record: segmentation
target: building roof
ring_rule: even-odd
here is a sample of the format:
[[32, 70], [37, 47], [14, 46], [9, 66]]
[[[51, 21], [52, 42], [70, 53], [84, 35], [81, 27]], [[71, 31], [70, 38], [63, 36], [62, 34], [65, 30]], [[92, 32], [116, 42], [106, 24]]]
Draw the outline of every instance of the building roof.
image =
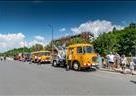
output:
[[37, 53], [47, 52], [51, 52], [49, 51], [35, 51], [37, 52], [32, 52], [32, 54]]

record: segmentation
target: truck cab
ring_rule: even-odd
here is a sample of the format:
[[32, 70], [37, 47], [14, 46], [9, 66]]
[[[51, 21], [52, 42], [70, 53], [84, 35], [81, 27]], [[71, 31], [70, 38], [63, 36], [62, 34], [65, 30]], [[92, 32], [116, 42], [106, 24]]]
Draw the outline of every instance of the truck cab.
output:
[[[97, 65], [96, 61], [97, 57], [97, 55], [94, 51], [93, 45], [89, 44], [73, 44], [75, 45], [71, 45], [67, 47], [66, 60], [67, 64], [66, 62], [67, 65], [69, 61], [70, 59], [71, 64], [70, 63], [70, 68], [75, 69], [73, 70], [78, 70], [83, 69], [90, 68]], [[71, 60], [70, 58], [69, 60], [69, 56], [71, 56]]]

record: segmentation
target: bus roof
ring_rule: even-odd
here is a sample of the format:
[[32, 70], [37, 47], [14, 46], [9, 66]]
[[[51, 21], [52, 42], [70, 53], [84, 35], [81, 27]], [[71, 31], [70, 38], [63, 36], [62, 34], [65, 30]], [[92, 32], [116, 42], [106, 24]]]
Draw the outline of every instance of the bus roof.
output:
[[37, 52], [32, 52], [32, 54], [37, 53], [47, 52], [51, 52], [49, 51], [35, 51]]
[[87, 42], [87, 44], [83, 43], [79, 44], [73, 44], [68, 46], [67, 48], [70, 48], [83, 46], [92, 46], [92, 44], [88, 44]]

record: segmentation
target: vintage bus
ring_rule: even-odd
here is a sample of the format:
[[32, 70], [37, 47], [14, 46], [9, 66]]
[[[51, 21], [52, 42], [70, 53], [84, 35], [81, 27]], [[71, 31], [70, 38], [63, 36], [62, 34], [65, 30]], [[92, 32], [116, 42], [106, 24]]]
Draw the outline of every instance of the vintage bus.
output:
[[32, 57], [32, 62], [37, 63], [41, 63], [39, 64], [44, 63], [50, 63], [51, 59], [51, 56], [50, 51], [35, 51], [37, 52], [33, 52], [31, 53]]

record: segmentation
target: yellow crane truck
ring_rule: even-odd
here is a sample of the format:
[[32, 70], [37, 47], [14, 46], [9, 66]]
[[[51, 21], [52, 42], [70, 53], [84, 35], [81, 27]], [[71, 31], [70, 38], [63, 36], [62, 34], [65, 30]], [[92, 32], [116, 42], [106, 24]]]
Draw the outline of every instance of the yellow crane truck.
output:
[[[59, 52], [60, 51], [59, 53], [58, 51], [59, 55], [52, 59], [52, 65], [56, 67], [56, 66], [60, 66], [62, 65], [66, 67], [66, 68], [68, 67], [72, 69], [77, 70], [91, 68], [94, 66], [97, 66], [97, 61], [96, 63], [97, 55], [94, 51], [93, 45], [89, 44], [72, 44], [74, 45], [69, 45], [65, 50], [61, 51], [58, 49], [56, 48]], [[60, 58], [61, 56], [59, 56], [61, 54], [65, 52], [65, 56], [64, 54], [63, 55], [62, 57], [64, 58]]]

